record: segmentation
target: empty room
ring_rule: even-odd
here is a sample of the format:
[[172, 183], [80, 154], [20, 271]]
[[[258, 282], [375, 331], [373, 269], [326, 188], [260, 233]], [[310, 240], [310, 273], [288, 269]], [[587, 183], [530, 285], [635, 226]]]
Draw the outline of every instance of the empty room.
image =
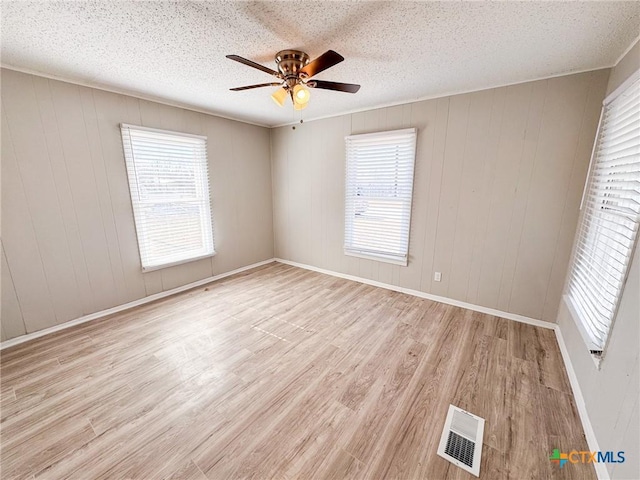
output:
[[1, 207], [0, 478], [10, 480], [295, 479], [439, 480], [640, 479], [640, 2], [634, 1], [123, 1], [105, 0], [27, 1], [1, 0]]

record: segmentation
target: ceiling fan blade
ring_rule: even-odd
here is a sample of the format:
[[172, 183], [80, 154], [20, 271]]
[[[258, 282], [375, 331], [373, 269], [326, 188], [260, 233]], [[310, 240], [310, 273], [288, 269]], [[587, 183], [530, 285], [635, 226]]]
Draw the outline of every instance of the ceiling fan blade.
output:
[[281, 74], [269, 68], [257, 63], [239, 56], [237, 55], [227, 55], [226, 58], [233, 60], [251, 67], [255, 68], [272, 75], [279, 77], [281, 77]]
[[307, 86], [314, 88], [324, 89], [344, 92], [351, 93], [356, 93], [360, 89], [360, 85], [336, 82], [316, 80], [307, 82]]
[[312, 77], [317, 74], [343, 61], [344, 57], [332, 50], [329, 50], [317, 58], [312, 61], [300, 70], [301, 72], [306, 74], [308, 77]]
[[239, 91], [270, 86], [279, 86], [282, 84], [278, 82], [272, 82], [274, 83], [269, 83], [257, 84], [239, 87], [232, 88], [229, 90], [234, 91]]

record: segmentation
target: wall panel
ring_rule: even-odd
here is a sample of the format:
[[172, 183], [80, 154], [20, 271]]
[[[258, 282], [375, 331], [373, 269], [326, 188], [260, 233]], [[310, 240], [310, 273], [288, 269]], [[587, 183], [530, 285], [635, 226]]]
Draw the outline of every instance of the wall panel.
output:
[[[272, 161], [276, 252], [278, 257], [522, 315], [554, 321], [560, 296], [571, 246], [567, 238], [578, 217], [578, 202], [590, 156], [589, 143], [593, 141], [609, 73], [608, 69], [368, 111], [291, 126], [272, 130]], [[418, 138], [408, 267], [403, 267], [343, 255], [345, 135], [409, 127], [418, 127]], [[442, 271], [442, 282], [432, 280], [435, 271]]]
[[[43, 329], [95, 312], [273, 257], [272, 187], [268, 129], [116, 94], [2, 69], [2, 336], [6, 339]], [[216, 247], [216, 257], [142, 274], [140, 263], [119, 126], [121, 122], [190, 133], [207, 135]]]
[[[18, 165], [3, 100], [2, 117], [2, 213], [2, 241], [10, 276], [3, 276], [2, 280], [3, 297], [6, 289], [11, 289], [10, 280], [12, 283], [21, 306], [22, 320], [27, 332], [46, 328], [57, 323], [50, 292], [41, 257], [40, 251]], [[19, 325], [19, 318], [4, 317], [8, 312], [3, 311], [2, 319], [3, 325]]]
[[[38, 102], [32, 79], [28, 78], [22, 86], [23, 95], [3, 98], [3, 105], [6, 115], [7, 127], [13, 148], [20, 179], [34, 232], [38, 243], [39, 257], [47, 283], [53, 308], [51, 321], [55, 322], [57, 318], [72, 317], [80, 312], [74, 306], [72, 300], [76, 282], [73, 270], [56, 187], [39, 110]], [[15, 88], [16, 79], [9, 79], [2, 88]]]

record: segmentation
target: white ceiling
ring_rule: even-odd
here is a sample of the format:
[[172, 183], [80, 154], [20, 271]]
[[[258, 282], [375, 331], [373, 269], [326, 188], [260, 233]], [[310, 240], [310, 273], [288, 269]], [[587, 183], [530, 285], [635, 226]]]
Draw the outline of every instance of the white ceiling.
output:
[[[271, 126], [441, 95], [478, 89], [611, 66], [640, 33], [640, 2], [362, 2], [307, 1], [261, 2], [211, 1], [207, 2], [129, 1], [101, 0], [88, 2], [2, 2], [2, 65], [190, 107], [220, 115]], [[318, 75], [318, 79], [362, 84], [357, 95], [313, 89], [310, 105], [304, 112], [295, 112], [289, 103], [282, 109], [269, 99], [273, 87], [233, 93], [228, 88], [272, 81], [273, 77], [225, 58], [225, 54], [237, 54], [276, 69], [272, 58], [277, 50], [298, 47], [314, 58], [330, 48], [344, 55], [346, 61]]]

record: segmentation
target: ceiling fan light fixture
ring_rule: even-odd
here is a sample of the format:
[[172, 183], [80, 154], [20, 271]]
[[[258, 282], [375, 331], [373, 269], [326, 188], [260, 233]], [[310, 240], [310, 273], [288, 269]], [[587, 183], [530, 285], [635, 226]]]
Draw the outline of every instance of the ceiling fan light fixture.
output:
[[356, 93], [361, 85], [337, 82], [313, 80], [307, 82], [308, 79], [312, 79], [315, 75], [343, 61], [344, 57], [333, 50], [329, 50], [312, 61], [305, 52], [298, 50], [282, 50], [275, 55], [275, 61], [277, 65], [277, 71], [237, 55], [227, 55], [227, 58], [277, 77], [279, 81], [231, 88], [232, 91], [241, 91], [270, 86], [281, 86], [271, 96], [275, 103], [283, 107], [287, 96], [290, 96], [295, 110], [303, 110], [308, 105], [310, 97], [310, 88], [314, 88], [351, 93]]
[[285, 101], [287, 97], [287, 92], [284, 88], [280, 88], [271, 95], [271, 97], [275, 103], [282, 107], [284, 106]]
[[310, 97], [310, 92], [308, 88], [300, 83], [294, 86], [293, 92], [294, 104], [302, 105], [306, 105], [309, 101]]

